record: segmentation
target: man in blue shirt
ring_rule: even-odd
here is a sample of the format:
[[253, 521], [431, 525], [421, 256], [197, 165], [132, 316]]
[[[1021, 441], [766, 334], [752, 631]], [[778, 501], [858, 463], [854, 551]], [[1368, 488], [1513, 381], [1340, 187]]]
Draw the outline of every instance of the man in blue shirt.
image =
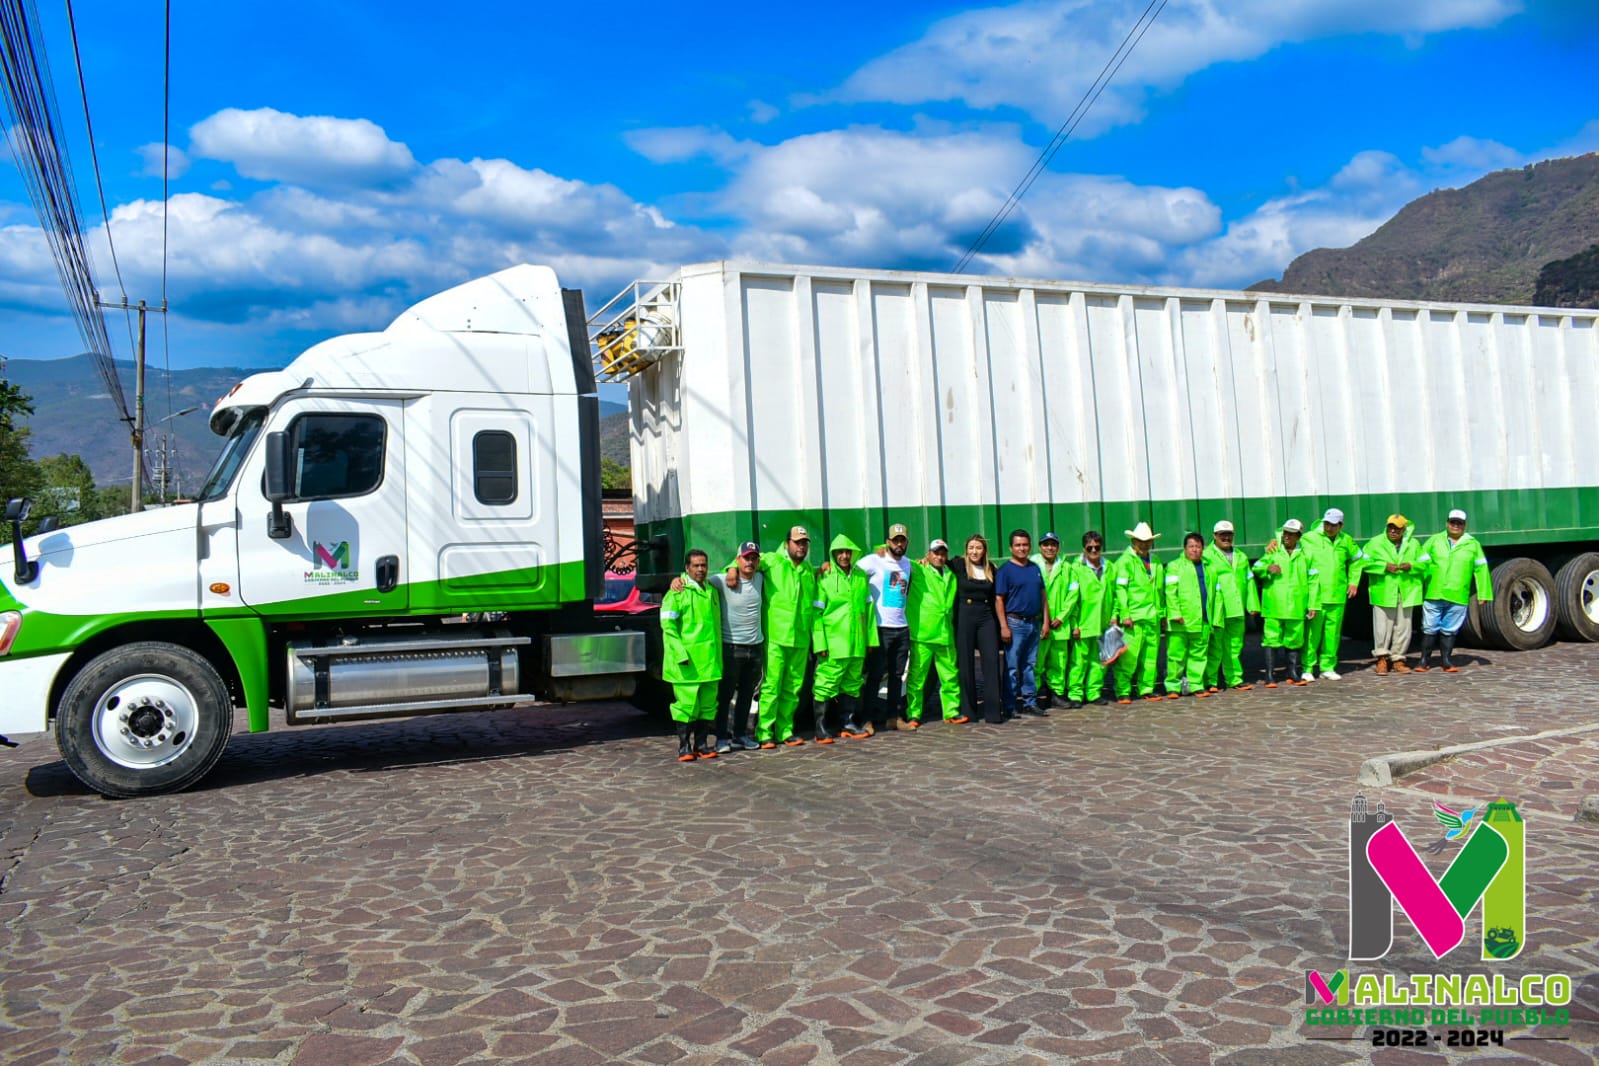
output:
[[1035, 666], [1040, 637], [1050, 622], [1042, 570], [1030, 560], [1031, 538], [1028, 531], [1017, 529], [1010, 536], [1011, 559], [999, 568], [994, 579], [995, 605], [1001, 642], [1007, 647], [1004, 699], [1006, 716], [1011, 717], [1019, 713], [1047, 717], [1048, 713], [1036, 704]]

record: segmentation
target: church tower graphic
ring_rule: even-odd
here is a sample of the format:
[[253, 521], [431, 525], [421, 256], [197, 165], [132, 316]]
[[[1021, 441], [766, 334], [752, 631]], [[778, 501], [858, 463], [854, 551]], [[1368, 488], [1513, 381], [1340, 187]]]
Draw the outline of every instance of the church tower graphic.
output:
[[1354, 960], [1373, 960], [1382, 958], [1391, 947], [1393, 938], [1393, 897], [1368, 859], [1367, 845], [1373, 835], [1393, 819], [1380, 799], [1374, 811], [1368, 811], [1368, 802], [1364, 794], [1356, 794], [1351, 803], [1349, 834], [1349, 959]]

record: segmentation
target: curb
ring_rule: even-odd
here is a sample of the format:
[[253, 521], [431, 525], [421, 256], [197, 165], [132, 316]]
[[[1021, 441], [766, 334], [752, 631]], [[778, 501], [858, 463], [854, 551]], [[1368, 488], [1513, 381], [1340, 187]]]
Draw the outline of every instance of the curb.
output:
[[1587, 725], [1546, 731], [1530, 735], [1500, 738], [1446, 747], [1435, 750], [1421, 750], [1393, 753], [1368, 759], [1362, 763], [1357, 778], [1359, 784], [1370, 787], [1388, 787], [1393, 785], [1395, 779], [1455, 755], [1549, 738], [1576, 735], [1599, 731], [1599, 722]]

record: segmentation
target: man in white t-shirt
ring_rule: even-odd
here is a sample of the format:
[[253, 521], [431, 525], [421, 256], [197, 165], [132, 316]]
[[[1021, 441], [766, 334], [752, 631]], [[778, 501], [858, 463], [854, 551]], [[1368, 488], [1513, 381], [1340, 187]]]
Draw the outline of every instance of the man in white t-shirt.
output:
[[[865, 666], [864, 704], [874, 730], [884, 730], [891, 719], [898, 721], [904, 714], [903, 684], [910, 650], [910, 641], [906, 605], [912, 570], [910, 561], [905, 558], [909, 543], [908, 530], [904, 524], [894, 524], [889, 528], [883, 554], [866, 552], [857, 564], [868, 576], [878, 625], [879, 646], [869, 650]], [[879, 695], [885, 675], [888, 679], [886, 696]], [[860, 732], [860, 723], [855, 723], [855, 731]]]

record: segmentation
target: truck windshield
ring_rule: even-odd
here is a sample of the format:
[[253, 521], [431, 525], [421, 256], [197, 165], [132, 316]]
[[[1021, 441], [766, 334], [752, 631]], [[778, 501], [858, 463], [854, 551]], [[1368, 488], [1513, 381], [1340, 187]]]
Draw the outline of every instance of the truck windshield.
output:
[[214, 500], [226, 494], [249, 451], [264, 422], [266, 413], [263, 408], [246, 414], [236, 425], [209, 473], [197, 500], [202, 502]]

